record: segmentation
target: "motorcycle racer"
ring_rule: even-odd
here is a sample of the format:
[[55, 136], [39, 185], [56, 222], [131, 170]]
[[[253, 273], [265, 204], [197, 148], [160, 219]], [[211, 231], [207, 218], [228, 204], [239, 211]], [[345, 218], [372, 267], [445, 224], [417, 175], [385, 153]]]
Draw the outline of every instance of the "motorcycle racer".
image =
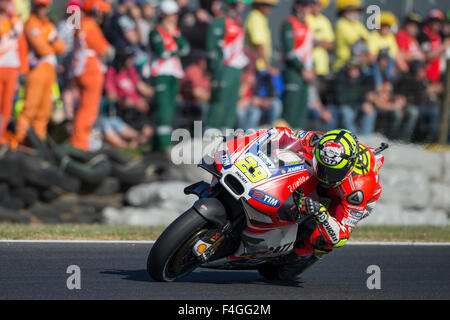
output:
[[279, 274], [280, 279], [289, 279], [303, 271], [324, 254], [331, 252], [333, 248], [344, 246], [359, 221], [370, 214], [381, 194], [382, 189], [379, 179], [379, 169], [385, 160], [383, 156], [374, 154], [374, 149], [366, 147], [358, 142], [358, 138], [348, 130], [334, 130], [326, 133], [302, 131], [294, 132], [287, 128], [275, 128], [281, 135], [279, 142], [279, 147], [284, 149], [287, 145], [291, 150], [302, 153], [312, 160], [313, 173], [308, 186], [303, 186], [295, 190], [294, 194], [299, 210], [305, 214], [312, 216], [314, 222], [309, 230], [300, 231], [298, 239], [294, 248], [293, 262], [280, 269]]

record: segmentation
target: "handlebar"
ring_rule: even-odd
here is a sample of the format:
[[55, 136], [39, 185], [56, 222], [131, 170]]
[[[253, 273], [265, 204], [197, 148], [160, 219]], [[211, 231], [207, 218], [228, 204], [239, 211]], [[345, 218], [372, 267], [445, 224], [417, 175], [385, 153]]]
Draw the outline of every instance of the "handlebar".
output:
[[381, 153], [385, 150], [389, 148], [389, 144], [385, 142], [382, 142], [380, 146], [381, 147], [379, 147], [373, 152], [375, 156]]

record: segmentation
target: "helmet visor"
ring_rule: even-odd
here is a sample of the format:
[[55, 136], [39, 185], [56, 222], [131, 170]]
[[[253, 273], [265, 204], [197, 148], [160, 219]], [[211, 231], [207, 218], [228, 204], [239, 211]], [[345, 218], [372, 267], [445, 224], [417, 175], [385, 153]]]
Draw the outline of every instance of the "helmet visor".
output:
[[313, 162], [315, 174], [320, 184], [331, 187], [331, 186], [335, 186], [341, 183], [348, 175], [351, 171], [352, 168], [346, 167], [340, 169], [332, 168], [326, 166], [322, 164], [314, 157]]

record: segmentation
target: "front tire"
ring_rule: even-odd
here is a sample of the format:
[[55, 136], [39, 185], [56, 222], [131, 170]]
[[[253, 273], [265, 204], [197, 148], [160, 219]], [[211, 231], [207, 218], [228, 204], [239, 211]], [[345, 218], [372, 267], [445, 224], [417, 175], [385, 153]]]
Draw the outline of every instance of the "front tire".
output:
[[197, 258], [192, 251], [193, 246], [208, 230], [207, 228], [208, 222], [192, 208], [191, 208], [175, 220], [163, 233], [154, 244], [149, 254], [147, 262], [147, 270], [149, 274], [154, 280], [163, 282], [172, 282], [191, 273], [199, 264]]

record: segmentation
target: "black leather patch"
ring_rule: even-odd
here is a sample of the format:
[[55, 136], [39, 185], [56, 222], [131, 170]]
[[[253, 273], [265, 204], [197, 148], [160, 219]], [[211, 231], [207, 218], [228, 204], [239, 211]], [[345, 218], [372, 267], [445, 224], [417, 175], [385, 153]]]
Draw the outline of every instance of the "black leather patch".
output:
[[356, 190], [358, 191], [355, 191], [349, 195], [348, 195], [346, 199], [349, 204], [357, 205], [361, 205], [363, 203], [364, 199], [364, 193], [360, 190]]

